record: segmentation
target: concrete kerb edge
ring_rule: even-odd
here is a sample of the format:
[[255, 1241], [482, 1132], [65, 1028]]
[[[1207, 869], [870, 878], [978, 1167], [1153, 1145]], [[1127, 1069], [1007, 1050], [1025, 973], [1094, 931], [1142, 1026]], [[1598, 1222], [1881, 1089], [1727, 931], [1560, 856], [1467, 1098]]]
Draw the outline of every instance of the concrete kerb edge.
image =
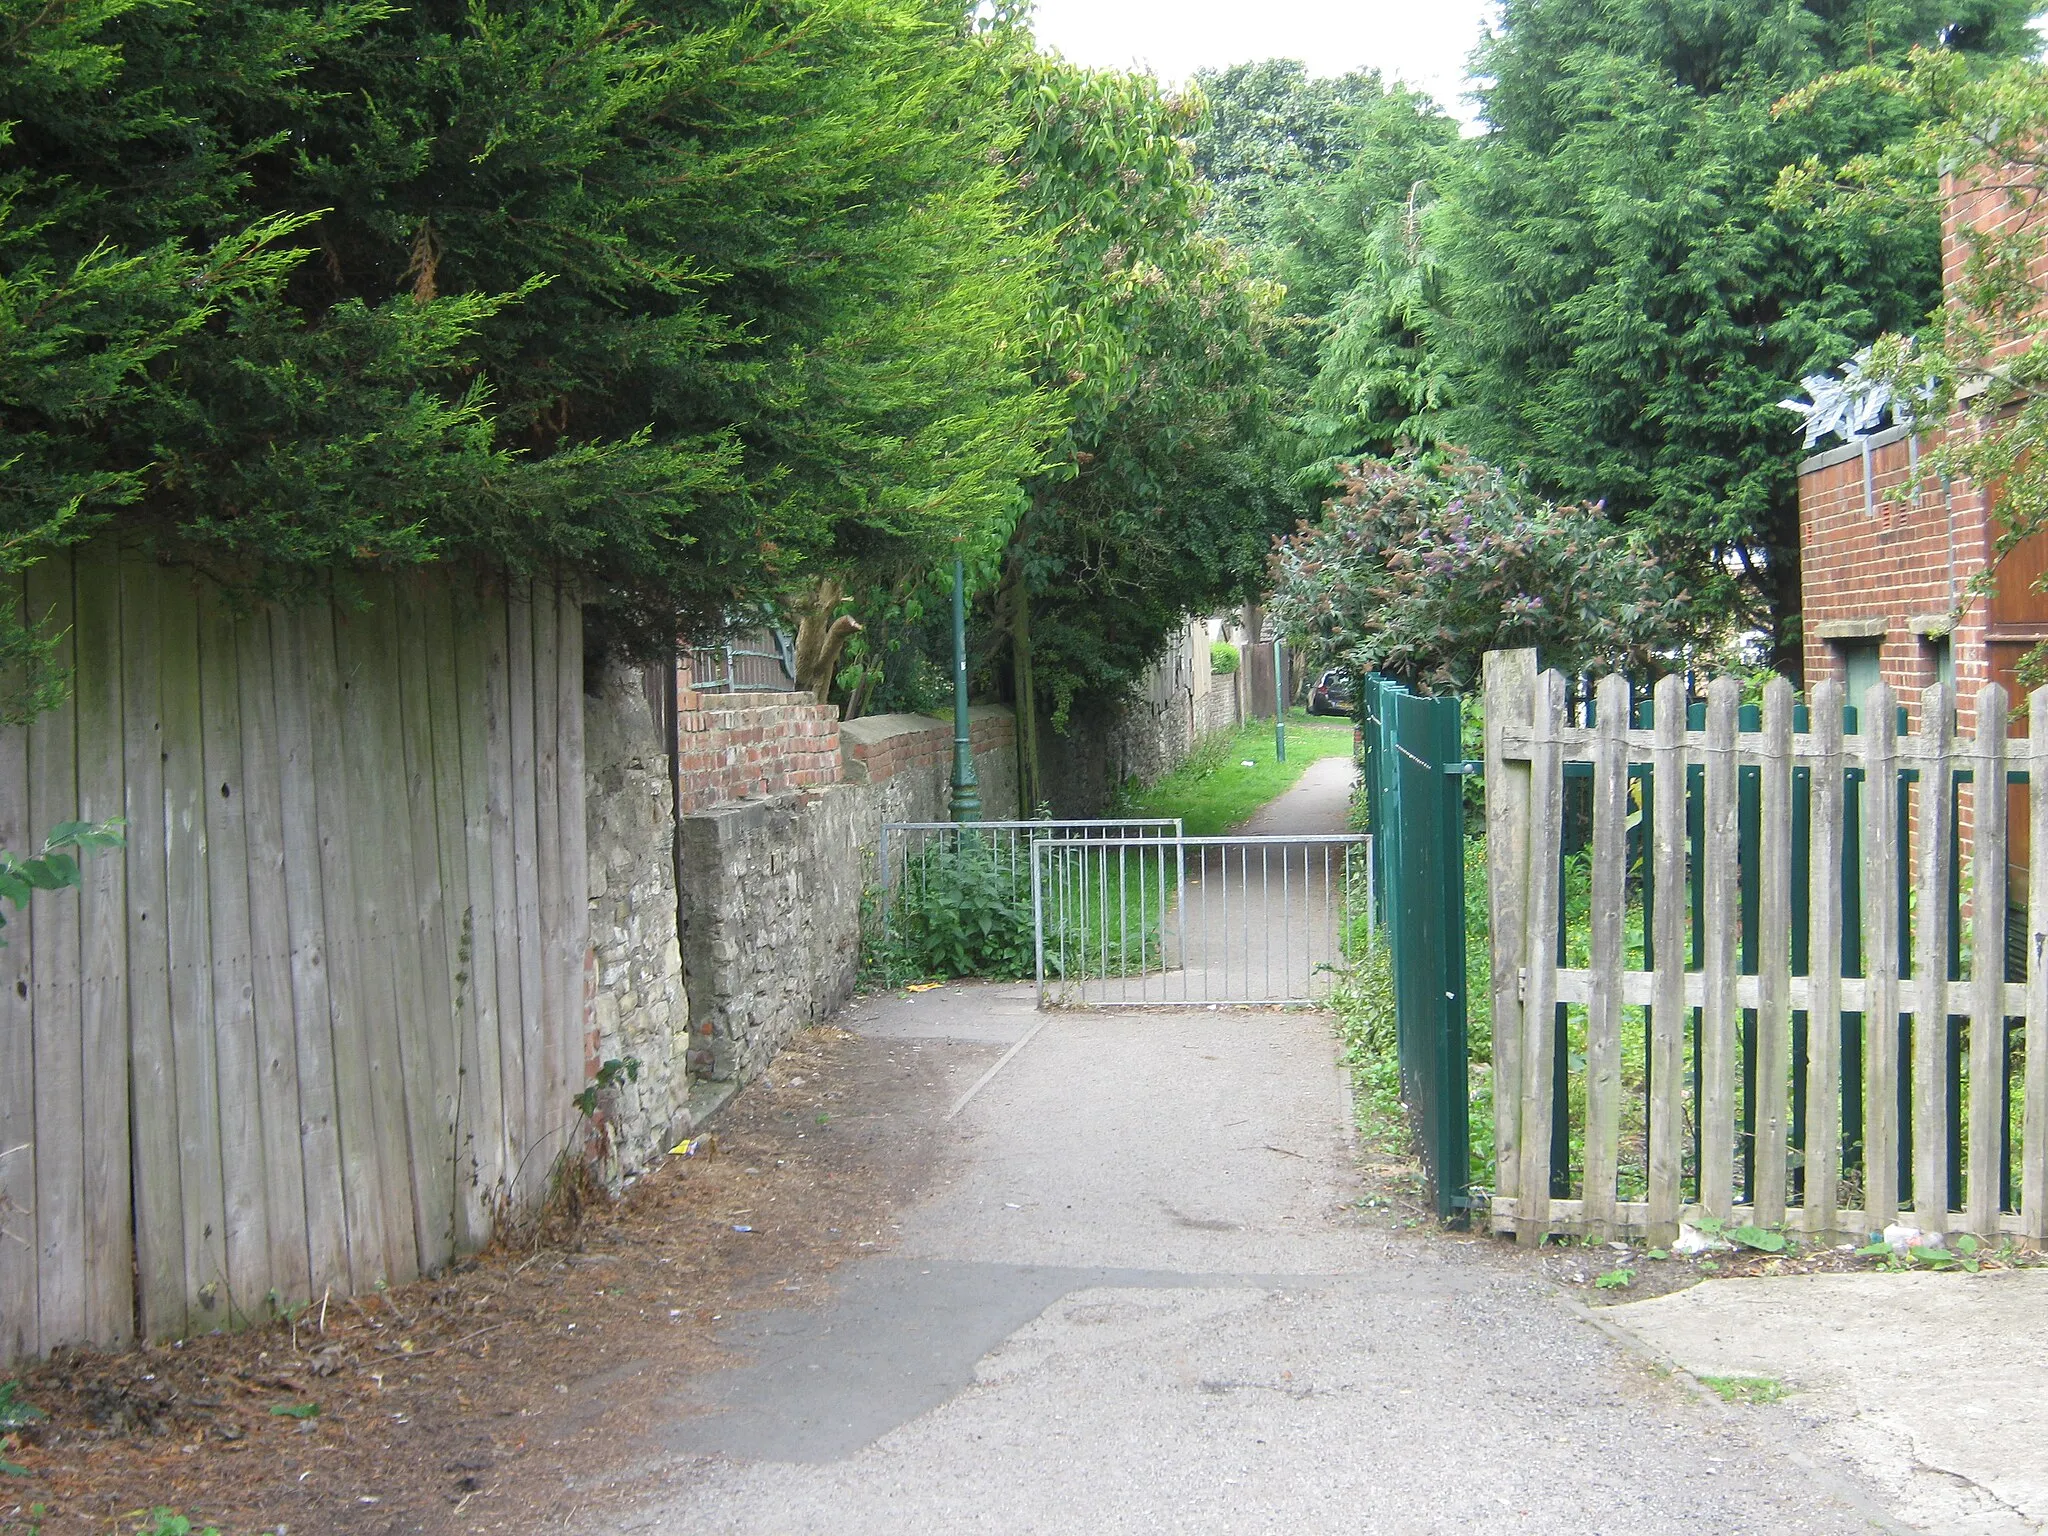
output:
[[[1724, 1420], [1749, 1427], [1759, 1423], [1759, 1408], [1737, 1408], [1664, 1351], [1554, 1285], [1552, 1294], [1562, 1308], [1686, 1390]], [[1829, 1493], [1889, 1536], [1925, 1536], [1924, 1532], [1905, 1524], [1875, 1502], [1864, 1488], [1794, 1446], [1782, 1446], [1783, 1453]]]

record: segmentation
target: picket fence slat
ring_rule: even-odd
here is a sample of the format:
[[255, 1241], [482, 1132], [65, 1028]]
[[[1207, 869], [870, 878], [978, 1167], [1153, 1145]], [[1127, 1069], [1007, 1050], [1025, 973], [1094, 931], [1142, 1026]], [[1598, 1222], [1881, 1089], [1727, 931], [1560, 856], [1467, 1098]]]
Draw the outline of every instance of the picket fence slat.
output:
[[1532, 650], [1487, 653], [1484, 659], [1485, 700], [1484, 725], [1489, 776], [1485, 784], [1489, 855], [1501, 877], [1489, 881], [1489, 909], [1492, 950], [1493, 1093], [1495, 1108], [1496, 1196], [1512, 1198], [1518, 1189], [1520, 1161], [1519, 1117], [1523, 1090], [1520, 1055], [1524, 1026], [1520, 985], [1525, 956], [1527, 881], [1533, 777], [1528, 760], [1508, 760], [1501, 747], [1511, 723], [1529, 718], [1536, 685], [1536, 656]]
[[[1534, 1236], [1543, 1230], [1551, 1197], [1553, 1098], [1548, 1089], [1556, 1062], [1554, 1004], [1558, 960], [1555, 936], [1561, 917], [1558, 871], [1562, 836], [1561, 800], [1554, 796], [1541, 796], [1533, 807], [1530, 836], [1531, 872], [1527, 902], [1531, 932], [1553, 936], [1550, 941], [1527, 949], [1523, 1006], [1524, 1036], [1521, 1055], [1525, 1083], [1543, 1083], [1546, 1092], [1525, 1092], [1520, 1122], [1522, 1162], [1518, 1180], [1525, 1235]], [[1553, 671], [1538, 677], [1533, 704], [1536, 721], [1531, 751], [1534, 775], [1540, 784], [1556, 781], [1560, 767], [1552, 747], [1563, 716], [1563, 679]]]
[[1764, 702], [1760, 784], [1759, 998], [1754, 1097], [1755, 1108], [1754, 1151], [1756, 1178], [1754, 1201], [1761, 1220], [1769, 1224], [1782, 1220], [1788, 1199], [1787, 1159], [1791, 1084], [1792, 1022], [1791, 994], [1793, 738], [1793, 695], [1789, 682], [1779, 677], [1767, 686]]
[[1894, 1221], [1898, 1210], [1898, 1056], [1901, 954], [1897, 892], [1905, 839], [1898, 808], [1897, 722], [1892, 690], [1881, 682], [1867, 693], [1862, 714], [1866, 761], [1862, 827], [1864, 862], [1863, 918], [1867, 1000], [1864, 1032], [1864, 1210], [1881, 1226]]
[[1810, 826], [1807, 1012], [1808, 1054], [1804, 1208], [1821, 1231], [1832, 1230], [1836, 1220], [1841, 1167], [1841, 1050], [1843, 902], [1841, 880], [1844, 852], [1844, 777], [1826, 764], [1839, 761], [1843, 729], [1842, 688], [1832, 680], [1824, 680], [1812, 691], [1812, 738], [1822, 750], [1821, 765], [1811, 771], [1809, 789]]
[[2030, 834], [2029, 909], [2024, 952], [2027, 968], [2024, 1013], [2027, 1045], [2022, 1118], [2023, 1171], [2019, 1182], [2026, 1233], [2038, 1242], [2048, 1242], [2048, 688], [2035, 689], [2029, 699], [2029, 806]]
[[[1490, 856], [1492, 912], [1519, 925], [1495, 940], [1517, 969], [1496, 975], [1496, 1018], [1520, 1009], [1514, 1158], [1503, 1158], [1491, 1201], [1493, 1226], [1529, 1239], [1552, 1233], [1668, 1241], [1681, 1221], [1754, 1222], [1820, 1238], [1858, 1237], [1899, 1220], [1926, 1231], [2048, 1237], [2048, 1051], [2026, 1050], [2023, 1082], [2009, 1083], [2020, 1020], [2030, 1045], [2048, 1026], [2048, 788], [2048, 689], [2037, 694], [2029, 744], [2009, 743], [2007, 697], [1993, 685], [1976, 695], [1974, 732], [1958, 740], [1952, 690], [1927, 689], [1910, 736], [1892, 691], [1880, 682], [1854, 710], [1834, 681], [1818, 683], [1804, 724], [1785, 681], [1767, 686], [1761, 716], [1744, 719], [1734, 679], [1711, 680], [1703, 717], [1688, 725], [1685, 681], [1660, 679], [1649, 720], [1630, 724], [1631, 691], [1620, 677], [1599, 680], [1586, 724], [1567, 719], [1564, 679], [1545, 672], [1519, 700], [1506, 685], [1529, 660], [1513, 654], [1488, 658], [1488, 786], [1507, 790], [1489, 833], [1527, 836]], [[2010, 800], [2022, 769], [2033, 836], [2024, 967], [2008, 973]], [[1642, 1081], [1622, 1078], [1621, 1018], [1628, 1008], [1647, 1008], [1648, 1046]], [[1644, 1163], [1628, 1162], [1620, 1128], [1630, 1093], [1643, 1095]], [[1591, 796], [1578, 798], [1566, 832], [1567, 765], [1591, 763]], [[1646, 932], [1640, 968], [1625, 941], [1636, 916]], [[1564, 1146], [1584, 1149], [1581, 1169], [1552, 1166]]]
[[1594, 981], [1589, 998], [1586, 1044], [1586, 1126], [1583, 1181], [1588, 1216], [1596, 1231], [1606, 1231], [1616, 1196], [1621, 1104], [1621, 1009], [1619, 976], [1624, 960], [1626, 817], [1628, 776], [1624, 739], [1629, 707], [1629, 691], [1625, 679], [1612, 675], [1601, 682], [1595, 701], [1604, 750], [1595, 764], [1594, 825], [1589, 956]]
[[1726, 1217], [1733, 1204], [1736, 1103], [1738, 848], [1735, 740], [1741, 687], [1733, 678], [1718, 678], [1709, 687], [1705, 760], [1704, 948], [1705, 1001], [1700, 1035], [1701, 1123], [1700, 1177], [1703, 1203], [1716, 1217]]
[[2001, 1193], [2001, 1127], [2006, 1123], [2005, 968], [2006, 959], [2008, 795], [2006, 773], [2008, 714], [2004, 689], [1991, 685], [1980, 691], [1976, 701], [1976, 728], [1972, 755], [1972, 818], [1971, 963], [1973, 1002], [1970, 1012], [1966, 1212], [1971, 1229], [1987, 1229], [1999, 1212]]
[[[1653, 894], [1654, 900], [1654, 991], [1649, 1072], [1653, 1098], [1649, 1107], [1648, 1198], [1650, 1229], [1654, 1238], [1663, 1241], [1674, 1233], [1680, 1201], [1684, 1014], [1687, 840], [1685, 808], [1686, 788], [1685, 699], [1681, 680], [1667, 676], [1655, 689]], [[1538, 799], [1549, 797], [1549, 780], [1541, 780]]]
[[1918, 876], [1915, 886], [1914, 983], [1911, 989], [1915, 1012], [1911, 1054], [1913, 1187], [1919, 1224], [1928, 1231], [1945, 1231], [1948, 1181], [1948, 1141], [1947, 1006], [1952, 929], [1950, 860], [1954, 802], [1949, 790], [1953, 749], [1953, 700], [1947, 687], [1936, 683], [1922, 694], [1920, 733], [1922, 777], [1915, 792], [1915, 834]]

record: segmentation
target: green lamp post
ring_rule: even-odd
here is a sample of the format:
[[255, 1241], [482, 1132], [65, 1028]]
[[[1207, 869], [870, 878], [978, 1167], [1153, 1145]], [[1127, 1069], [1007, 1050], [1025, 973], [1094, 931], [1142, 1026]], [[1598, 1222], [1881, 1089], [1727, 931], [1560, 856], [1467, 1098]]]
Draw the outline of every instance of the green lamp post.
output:
[[965, 630], [964, 561], [957, 555], [954, 563], [952, 601], [954, 668], [954, 767], [951, 788], [951, 820], [960, 823], [979, 822], [983, 816], [974, 764], [969, 720], [968, 683]]

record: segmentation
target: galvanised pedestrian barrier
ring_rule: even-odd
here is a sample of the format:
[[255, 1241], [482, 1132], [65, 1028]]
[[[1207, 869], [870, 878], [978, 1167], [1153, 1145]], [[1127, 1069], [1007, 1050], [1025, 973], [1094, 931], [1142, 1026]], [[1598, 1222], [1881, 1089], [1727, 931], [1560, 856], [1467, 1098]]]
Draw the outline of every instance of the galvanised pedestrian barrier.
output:
[[1044, 839], [1031, 845], [1036, 974], [1040, 1007], [1184, 1007], [1319, 1006], [1351, 971], [1349, 944], [1371, 931], [1364, 914], [1372, 899], [1367, 837], [1354, 834], [1282, 836]]
[[1462, 757], [1460, 700], [1416, 695], [1389, 679], [1371, 674], [1363, 680], [1359, 704], [1363, 759], [1361, 773], [1371, 839], [1372, 916], [1384, 941], [1395, 1004], [1398, 1055], [1403, 1097], [1412, 1114], [1437, 1212], [1444, 1219], [1463, 1222], [1471, 1202], [1464, 867], [1463, 779], [1474, 766]]

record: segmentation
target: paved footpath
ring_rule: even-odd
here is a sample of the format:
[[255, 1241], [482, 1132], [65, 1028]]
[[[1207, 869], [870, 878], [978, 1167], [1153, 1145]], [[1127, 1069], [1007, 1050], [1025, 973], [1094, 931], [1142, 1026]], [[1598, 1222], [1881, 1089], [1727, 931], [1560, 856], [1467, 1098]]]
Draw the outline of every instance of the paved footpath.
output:
[[[1030, 1039], [958, 1112], [955, 1177], [901, 1216], [901, 1239], [887, 1254], [847, 1266], [826, 1303], [748, 1317], [726, 1339], [746, 1363], [708, 1378], [676, 1409], [663, 1450], [627, 1482], [628, 1509], [584, 1524], [588, 1533], [1262, 1533], [1825, 1533], [1896, 1529], [1795, 1419], [1705, 1401], [1585, 1321], [1488, 1238], [1420, 1237], [1372, 1224], [1360, 1209], [1348, 1104], [1328, 1019], [1314, 1014], [1222, 1011], [1036, 1015], [1028, 987], [966, 986], [863, 1003], [842, 1022], [856, 1031], [914, 1043], [934, 1065], [956, 1050], [980, 1072], [993, 1044]], [[1322, 830], [1342, 814], [1341, 781], [1321, 771], [1263, 819], [1289, 830]]]

